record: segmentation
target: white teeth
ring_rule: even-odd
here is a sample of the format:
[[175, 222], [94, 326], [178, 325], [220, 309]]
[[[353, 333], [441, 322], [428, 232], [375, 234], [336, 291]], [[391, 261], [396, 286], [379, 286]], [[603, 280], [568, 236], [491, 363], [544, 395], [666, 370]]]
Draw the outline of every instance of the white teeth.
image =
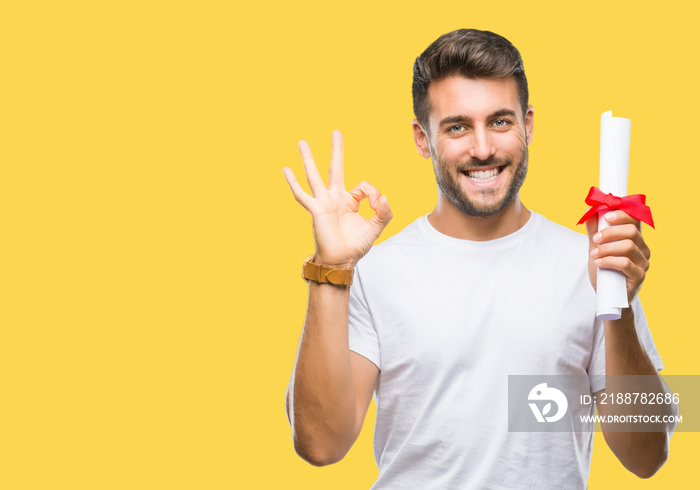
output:
[[499, 168], [495, 168], [487, 171], [468, 171], [468, 177], [472, 180], [476, 182], [488, 182], [494, 180], [498, 176], [499, 172]]

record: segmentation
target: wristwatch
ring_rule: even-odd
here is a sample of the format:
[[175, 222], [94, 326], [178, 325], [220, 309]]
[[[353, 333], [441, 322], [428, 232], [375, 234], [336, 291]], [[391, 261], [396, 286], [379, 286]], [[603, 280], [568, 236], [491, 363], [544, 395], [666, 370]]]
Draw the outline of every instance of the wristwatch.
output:
[[321, 284], [326, 283], [342, 286], [348, 286], [352, 284], [353, 273], [353, 269], [341, 268], [330, 268], [323, 265], [314, 263], [315, 255], [312, 255], [304, 261], [302, 273], [302, 278], [307, 281], [313, 281]]

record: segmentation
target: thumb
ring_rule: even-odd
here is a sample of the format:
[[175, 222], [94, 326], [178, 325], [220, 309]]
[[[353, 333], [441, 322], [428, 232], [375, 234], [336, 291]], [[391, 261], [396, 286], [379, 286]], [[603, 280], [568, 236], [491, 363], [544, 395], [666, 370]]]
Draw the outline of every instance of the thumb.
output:
[[376, 213], [370, 220], [373, 224], [377, 225], [382, 229], [387, 225], [392, 218], [393, 214], [390, 209], [387, 197], [382, 195], [378, 200], [376, 206]]
[[592, 240], [593, 236], [597, 233], [598, 229], [598, 216], [599, 215], [595, 214], [586, 221], [586, 227], [589, 240], [590, 241]]

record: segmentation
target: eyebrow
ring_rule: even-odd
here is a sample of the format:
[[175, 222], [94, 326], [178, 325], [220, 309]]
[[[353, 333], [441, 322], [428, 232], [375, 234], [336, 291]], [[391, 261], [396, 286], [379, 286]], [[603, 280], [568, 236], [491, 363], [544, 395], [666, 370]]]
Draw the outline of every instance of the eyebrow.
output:
[[[462, 122], [469, 123], [473, 122], [472, 118], [468, 116], [464, 115], [452, 115], [454, 116], [449, 116], [443, 119], [439, 122], [439, 127], [442, 127], [448, 124], [458, 123]], [[508, 109], [501, 109], [489, 115], [488, 118], [489, 119], [506, 116], [517, 117], [516, 113], [512, 110]]]

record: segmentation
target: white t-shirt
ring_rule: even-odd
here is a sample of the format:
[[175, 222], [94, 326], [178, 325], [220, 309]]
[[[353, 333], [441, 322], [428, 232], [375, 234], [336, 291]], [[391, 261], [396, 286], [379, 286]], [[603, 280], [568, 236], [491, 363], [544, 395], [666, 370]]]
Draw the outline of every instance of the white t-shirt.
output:
[[[593, 443], [593, 432], [508, 432], [508, 375], [592, 375], [605, 373], [604, 334], [602, 323], [595, 320], [595, 293], [587, 276], [588, 238], [533, 213], [523, 228], [500, 239], [479, 242], [457, 239], [438, 233], [423, 216], [397, 235], [376, 246], [357, 264], [350, 302], [349, 347], [381, 368], [374, 394], [377, 411], [373, 450], [380, 473], [373, 489], [457, 489], [586, 488]], [[638, 336], [658, 370], [663, 367], [651, 337], [640, 303], [633, 301]], [[592, 385], [592, 392], [604, 388]]]

